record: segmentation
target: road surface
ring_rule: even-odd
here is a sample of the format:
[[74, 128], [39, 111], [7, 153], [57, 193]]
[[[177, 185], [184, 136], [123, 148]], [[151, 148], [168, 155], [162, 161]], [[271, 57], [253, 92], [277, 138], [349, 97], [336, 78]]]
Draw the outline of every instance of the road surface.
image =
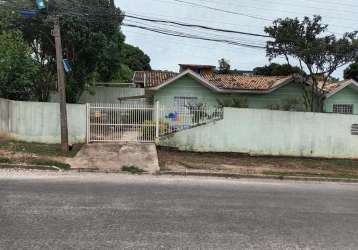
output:
[[233, 180], [212, 178], [133, 176], [124, 175], [25, 173], [0, 172], [0, 249], [235, 249], [358, 249], [358, 184], [321, 183], [251, 180]]

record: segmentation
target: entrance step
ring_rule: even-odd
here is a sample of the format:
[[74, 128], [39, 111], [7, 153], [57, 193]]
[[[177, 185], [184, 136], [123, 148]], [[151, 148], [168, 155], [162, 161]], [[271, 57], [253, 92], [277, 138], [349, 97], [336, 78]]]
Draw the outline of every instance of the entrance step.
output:
[[154, 143], [149, 143], [147, 144], [87, 144], [79, 151], [75, 157], [67, 161], [72, 167], [72, 169], [86, 169], [91, 170], [96, 169], [102, 171], [114, 171], [116, 172], [121, 171], [123, 166], [131, 167], [130, 166], [139, 168], [143, 170], [147, 173], [154, 174], [159, 172], [159, 167], [157, 151]]

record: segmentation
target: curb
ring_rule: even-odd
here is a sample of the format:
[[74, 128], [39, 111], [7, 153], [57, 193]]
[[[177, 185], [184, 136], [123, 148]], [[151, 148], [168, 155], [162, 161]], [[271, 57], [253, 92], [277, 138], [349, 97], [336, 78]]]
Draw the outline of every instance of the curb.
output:
[[358, 183], [358, 179], [337, 178], [321, 177], [312, 177], [290, 176], [268, 175], [254, 175], [236, 174], [209, 172], [176, 172], [166, 171], [162, 171], [157, 175], [166, 175], [185, 176], [189, 176], [212, 177], [230, 178], [237, 179], [262, 179], [281, 180], [304, 181], [330, 182], [355, 183]]
[[120, 170], [110, 170], [112, 169], [107, 170], [103, 170], [96, 168], [72, 168], [68, 170], [66, 170], [66, 171], [82, 173], [97, 173], [114, 174], [120, 174], [137, 175], [148, 175], [150, 174], [146, 172], [138, 173], [133, 173], [133, 174], [129, 172]]
[[66, 171], [62, 169], [55, 166], [39, 165], [30, 165], [12, 164], [0, 164], [0, 169], [15, 169], [32, 170], [42, 170], [59, 171]]

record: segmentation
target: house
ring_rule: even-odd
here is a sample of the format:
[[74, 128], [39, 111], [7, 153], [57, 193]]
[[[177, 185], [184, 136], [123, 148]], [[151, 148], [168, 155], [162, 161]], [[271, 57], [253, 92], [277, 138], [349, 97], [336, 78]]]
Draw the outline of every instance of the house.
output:
[[214, 107], [222, 105], [228, 106], [243, 107], [262, 109], [284, 109], [305, 110], [304, 99], [304, 87], [295, 81], [293, 76], [278, 76], [272, 77], [256, 76], [236, 74], [219, 74], [215, 72], [215, 66], [207, 65], [202, 65], [180, 64], [180, 73], [167, 71], [141, 71], [135, 72], [133, 79], [134, 84], [145, 88], [147, 96], [152, 98], [153, 101], [159, 101], [161, 104], [181, 108], [190, 104], [192, 105], [203, 104]]
[[324, 111], [330, 113], [353, 114], [358, 114], [358, 83], [352, 79], [346, 80], [331, 84], [325, 87], [327, 93], [326, 98], [324, 104]]
[[[272, 76], [268, 77], [262, 76], [235, 74], [220, 74], [215, 71], [215, 66], [206, 65], [180, 64], [180, 72], [160, 71], [141, 71], [135, 72], [133, 79], [134, 84], [145, 89], [145, 94], [153, 101], [158, 101], [162, 104], [168, 106], [173, 106], [177, 108], [182, 108], [189, 105], [194, 105], [203, 104], [214, 107], [222, 105], [236, 107], [243, 107], [259, 109], [275, 109], [284, 110], [303, 111], [307, 110], [305, 103], [305, 87], [302, 83], [295, 81], [295, 76]], [[329, 113], [358, 114], [358, 83], [353, 80], [347, 80], [328, 84], [325, 88], [326, 95], [324, 103], [324, 111]]]

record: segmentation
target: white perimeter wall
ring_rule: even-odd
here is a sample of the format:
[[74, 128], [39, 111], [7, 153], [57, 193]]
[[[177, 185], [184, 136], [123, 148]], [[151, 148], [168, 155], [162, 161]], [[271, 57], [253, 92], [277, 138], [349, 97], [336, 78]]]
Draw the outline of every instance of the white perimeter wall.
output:
[[[0, 133], [4, 134], [14, 139], [32, 142], [53, 143], [60, 143], [60, 109], [58, 103], [23, 102], [0, 99]], [[86, 141], [86, 105], [70, 104], [67, 107], [68, 116], [69, 136], [70, 143], [82, 143]]]
[[351, 128], [352, 124], [358, 124], [358, 115], [348, 115], [278, 111], [224, 108], [224, 119], [220, 121], [184, 131], [175, 134], [161, 139], [159, 144], [163, 146], [177, 147], [181, 150], [186, 150], [204, 152], [234, 152], [247, 153], [255, 155], [270, 155], [338, 158], [358, 158], [358, 135], [351, 135]]

